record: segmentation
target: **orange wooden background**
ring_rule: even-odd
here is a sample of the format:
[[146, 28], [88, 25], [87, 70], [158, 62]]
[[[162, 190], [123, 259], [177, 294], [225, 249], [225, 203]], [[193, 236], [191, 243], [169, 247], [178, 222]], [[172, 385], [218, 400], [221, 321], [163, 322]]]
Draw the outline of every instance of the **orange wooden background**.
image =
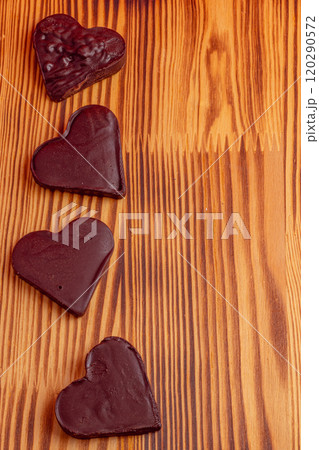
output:
[[[300, 90], [299, 1], [268, 0], [170, 0], [68, 1], [0, 0], [0, 73], [7, 81], [0, 77], [0, 373], [1, 449], [196, 449], [299, 449], [300, 432], [300, 128], [299, 124]], [[160, 432], [142, 436], [79, 441], [64, 434], [54, 418], [54, 404], [58, 392], [73, 380], [84, 375], [85, 354], [108, 335], [118, 335], [130, 341], [142, 355], [161, 412], [163, 427]], [[99, 211], [98, 215], [114, 232], [116, 246], [110, 265], [125, 251], [99, 284], [85, 317], [77, 319], [66, 313], [8, 370], [10, 366], [64, 311], [14, 275], [9, 259], [16, 240], [31, 231], [50, 228], [51, 214], [72, 201]], [[91, 103], [106, 105], [117, 115], [121, 129], [128, 193], [125, 201], [46, 191], [33, 181], [29, 167], [32, 154], [37, 145], [57, 134], [44, 118], [62, 132], [72, 111]], [[57, 12], [69, 13], [86, 26], [109, 26], [122, 33], [128, 44], [128, 61], [122, 72], [56, 105], [46, 95], [31, 42], [33, 28], [41, 18]], [[150, 235], [128, 235], [126, 240], [119, 240], [119, 213], [149, 212], [151, 219]], [[175, 213], [180, 219], [186, 212], [193, 213], [187, 225], [194, 239], [166, 239], [174, 227], [166, 213]], [[221, 236], [232, 211], [240, 214], [252, 238], [246, 241], [240, 233], [222, 241]], [[223, 213], [224, 219], [215, 222], [214, 240], [206, 240], [204, 221], [195, 220], [195, 213]], [[156, 240], [153, 231], [154, 213], [163, 212], [163, 240]], [[234, 141], [231, 149], [182, 197], [178, 198]], [[240, 140], [235, 140], [259, 118]]]

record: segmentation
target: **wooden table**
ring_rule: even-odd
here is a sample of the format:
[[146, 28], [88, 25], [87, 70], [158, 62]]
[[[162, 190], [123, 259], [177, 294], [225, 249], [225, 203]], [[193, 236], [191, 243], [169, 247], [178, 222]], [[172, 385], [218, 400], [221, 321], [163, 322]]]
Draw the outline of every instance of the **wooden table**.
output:
[[[0, 73], [7, 81], [0, 77], [0, 176], [1, 352], [0, 359], [1, 449], [186, 449], [297, 449], [300, 441], [300, 82], [300, 10], [299, 1], [251, 0], [183, 0], [71, 1], [1, 0], [0, 5]], [[128, 339], [141, 353], [162, 414], [162, 431], [144, 436], [79, 441], [64, 434], [54, 416], [55, 398], [61, 389], [84, 374], [85, 354], [106, 336], [115, 335]], [[116, 244], [110, 264], [125, 252], [101, 280], [84, 317], [76, 319], [67, 313], [59, 319], [62, 309], [14, 275], [10, 260], [12, 249], [20, 237], [33, 230], [50, 229], [52, 214], [72, 202], [98, 211], [97, 216], [113, 230]], [[52, 125], [62, 133], [71, 113], [82, 106], [96, 103], [108, 106], [119, 117], [128, 190], [125, 201], [54, 192], [38, 187], [30, 174], [30, 159], [35, 148], [45, 140], [58, 136]], [[31, 43], [32, 31], [40, 18], [59, 12], [69, 13], [86, 26], [109, 26], [120, 32], [127, 40], [128, 60], [122, 72], [56, 105], [47, 97]], [[127, 230], [127, 239], [119, 239], [120, 214], [149, 212], [150, 234], [136, 235]], [[225, 228], [234, 211], [241, 218], [252, 239], [246, 239], [236, 223], [237, 234], [224, 237]], [[192, 213], [185, 225], [193, 239], [186, 239], [176, 228], [167, 213], [180, 217]], [[213, 239], [207, 239], [208, 223], [195, 213], [217, 213]], [[163, 239], [156, 239], [154, 213], [163, 213]], [[174, 239], [167, 238], [174, 229], [178, 232]], [[139, 227], [139, 220], [131, 222], [129, 227]]]

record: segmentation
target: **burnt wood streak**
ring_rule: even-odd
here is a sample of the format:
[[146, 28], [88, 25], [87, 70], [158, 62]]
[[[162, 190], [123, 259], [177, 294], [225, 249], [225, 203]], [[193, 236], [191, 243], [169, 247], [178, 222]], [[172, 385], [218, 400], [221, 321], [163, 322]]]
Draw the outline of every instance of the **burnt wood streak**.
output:
[[[41, 143], [58, 135], [46, 121], [0, 76], [0, 373], [4, 372], [64, 311], [13, 274], [11, 252], [18, 239], [31, 231], [49, 228], [52, 214], [72, 202], [98, 211], [97, 217], [106, 223], [114, 233], [116, 246], [110, 264], [126, 251], [100, 282], [85, 315], [79, 320], [66, 313], [23, 357], [0, 378], [0, 448], [144, 450], [245, 449], [298, 449], [300, 445], [300, 374], [300, 336], [300, 81], [281, 97], [184, 196], [178, 198], [299, 76], [300, 1], [255, 0], [129, 0], [71, 1], [1, 0], [0, 5], [0, 72], [58, 130], [63, 133], [70, 115], [83, 105], [100, 104], [108, 107], [119, 117], [128, 195], [123, 201], [45, 190], [33, 181], [29, 165], [33, 152]], [[84, 376], [84, 355], [104, 338], [112, 334], [128, 340], [141, 353], [161, 414], [163, 428], [157, 433], [141, 436], [79, 441], [65, 435], [54, 418], [54, 402], [59, 392], [73, 380]], [[115, 29], [127, 40], [127, 64], [119, 73], [56, 105], [47, 97], [32, 45], [32, 30], [43, 17], [56, 13], [72, 14], [83, 26], [106, 26]], [[119, 239], [119, 214], [128, 212], [150, 212], [150, 235], [127, 235], [127, 240]], [[239, 212], [252, 238], [246, 241], [240, 233], [224, 241], [221, 237], [231, 212]], [[186, 212], [193, 213], [186, 225], [194, 239], [186, 240], [178, 233], [176, 239], [166, 239], [174, 228], [166, 213], [175, 213], [180, 219]], [[214, 240], [206, 240], [206, 224], [194, 215], [207, 212], [223, 213], [223, 219], [214, 221]], [[154, 213], [163, 213], [163, 240], [154, 238]], [[179, 254], [197, 268], [197, 273]], [[243, 318], [224, 299], [238, 309]]]

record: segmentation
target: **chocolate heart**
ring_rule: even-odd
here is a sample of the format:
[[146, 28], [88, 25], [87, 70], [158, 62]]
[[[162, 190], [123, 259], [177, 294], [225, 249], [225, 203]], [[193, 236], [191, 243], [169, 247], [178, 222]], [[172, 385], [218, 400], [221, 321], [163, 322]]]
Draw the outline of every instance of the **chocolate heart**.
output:
[[70, 384], [58, 396], [55, 409], [58, 422], [64, 431], [74, 437], [81, 438], [106, 437], [116, 435], [136, 435], [159, 430], [161, 426], [159, 412], [148, 381], [142, 359], [136, 349], [125, 340], [117, 337], [108, 337], [88, 353], [86, 360], [86, 376]]
[[75, 19], [70, 16], [62, 14], [55, 14], [44, 19], [38, 23], [33, 35], [33, 43], [44, 80], [47, 92], [53, 101], [60, 101], [97, 82], [118, 72], [125, 63], [126, 59], [126, 46], [123, 37], [113, 30], [101, 27], [87, 29], [82, 27]]
[[125, 197], [126, 190], [118, 122], [114, 114], [106, 107], [97, 105], [81, 107], [71, 116], [66, 130], [63, 136], [45, 142], [36, 149], [31, 162], [31, 170], [36, 182], [44, 187], [83, 194], [105, 196], [116, 198], [121, 198]]
[[59, 233], [54, 234], [49, 231], [39, 231], [33, 232], [20, 239], [14, 248], [12, 256], [12, 265], [17, 275], [77, 317], [83, 315], [95, 290], [98, 280], [104, 272], [107, 263], [113, 251], [114, 245], [113, 235], [108, 227], [101, 221], [91, 218], [80, 218], [71, 222]]

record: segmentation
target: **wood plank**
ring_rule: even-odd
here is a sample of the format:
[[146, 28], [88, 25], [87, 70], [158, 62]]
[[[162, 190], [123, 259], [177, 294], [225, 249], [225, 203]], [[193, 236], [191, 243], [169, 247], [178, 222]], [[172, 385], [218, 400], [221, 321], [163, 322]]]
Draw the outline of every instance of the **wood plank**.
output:
[[[300, 447], [300, 227], [300, 81], [294, 83], [300, 75], [300, 2], [263, 0], [257, 4], [253, 0], [157, 1], [128, 0], [87, 2], [83, 0], [41, 2], [20, 0], [0, 2], [0, 73], [33, 105], [34, 109], [6, 82], [0, 78], [0, 340], [0, 375], [62, 314], [63, 310], [14, 275], [10, 261], [12, 249], [19, 238], [31, 231], [49, 228], [52, 214], [71, 202], [98, 210], [98, 217], [113, 230], [116, 246], [111, 262], [126, 252], [101, 281], [84, 318], [76, 319], [66, 314], [0, 378], [0, 447], [38, 449], [216, 449], [295, 449]], [[129, 340], [141, 353], [162, 414], [163, 430], [145, 436], [77, 441], [63, 433], [54, 416], [54, 401], [60, 390], [73, 380], [84, 375], [85, 354], [104, 337], [115, 334]], [[46, 191], [33, 181], [29, 168], [32, 152], [41, 142], [57, 135], [47, 121], [62, 132], [72, 111], [91, 103], [105, 104], [117, 115], [121, 128], [128, 192], [125, 201]], [[58, 12], [70, 13], [85, 26], [106, 25], [119, 31], [128, 41], [128, 61], [122, 72], [56, 105], [46, 95], [31, 43], [32, 30], [42, 17]], [[151, 233], [145, 236], [128, 234], [125, 240], [119, 237], [120, 213], [149, 212]], [[241, 234], [221, 239], [231, 213], [239, 213], [252, 238], [245, 240]], [[174, 213], [180, 218], [186, 213], [193, 213], [186, 225], [194, 239], [186, 240], [178, 233], [176, 239], [166, 239], [175, 228], [166, 213]], [[196, 213], [223, 213], [223, 219], [214, 222], [214, 240], [206, 239], [206, 221], [196, 219]], [[154, 213], [163, 213], [163, 240], [155, 239]], [[179, 196], [212, 164], [211, 168], [179, 200]]]

